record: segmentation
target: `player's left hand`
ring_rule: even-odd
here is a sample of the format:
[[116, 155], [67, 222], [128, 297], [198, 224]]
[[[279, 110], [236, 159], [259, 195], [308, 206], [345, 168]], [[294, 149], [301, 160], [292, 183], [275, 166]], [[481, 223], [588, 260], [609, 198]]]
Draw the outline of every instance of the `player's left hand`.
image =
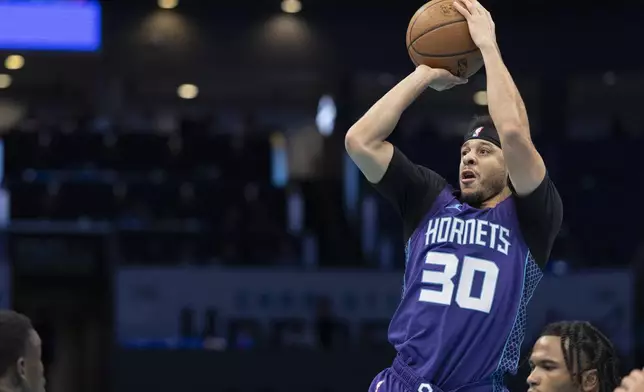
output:
[[467, 22], [472, 40], [480, 49], [484, 49], [486, 47], [495, 47], [496, 45], [495, 25], [491, 15], [477, 0], [456, 0], [454, 3], [454, 8], [463, 15]]
[[623, 378], [620, 387], [616, 388], [614, 392], [644, 392], [644, 370], [635, 369], [627, 376]]

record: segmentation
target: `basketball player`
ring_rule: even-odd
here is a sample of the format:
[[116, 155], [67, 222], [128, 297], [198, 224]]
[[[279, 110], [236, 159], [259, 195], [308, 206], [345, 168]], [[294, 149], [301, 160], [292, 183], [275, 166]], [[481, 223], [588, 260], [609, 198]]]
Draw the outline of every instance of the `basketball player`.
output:
[[[505, 389], [502, 378], [506, 372], [516, 373], [526, 320], [526, 306], [542, 275], [541, 268], [545, 265], [562, 221], [562, 202], [531, 139], [527, 114], [519, 92], [503, 62], [496, 42], [493, 22], [488, 12], [477, 2], [463, 0], [454, 6], [466, 17], [473, 40], [482, 52], [487, 75], [487, 89], [490, 117], [478, 119], [466, 131], [460, 152], [454, 151], [454, 159], [459, 161], [459, 191], [452, 188], [443, 177], [430, 169], [413, 163], [398, 149], [386, 141], [405, 109], [428, 87], [441, 91], [466, 82], [443, 70], [420, 66], [380, 99], [348, 131], [345, 142], [348, 153], [368, 180], [394, 207], [401, 216], [406, 240], [406, 266], [402, 298], [390, 324], [388, 338], [398, 352], [392, 366], [375, 376], [369, 392], [499, 391]], [[423, 147], [431, 157], [432, 144]]]
[[564, 321], [548, 325], [534, 345], [530, 357], [531, 373], [527, 379], [529, 387], [529, 392], [612, 392], [620, 383], [617, 354], [610, 340], [596, 328], [587, 322], [577, 321]]
[[39, 335], [34, 329], [30, 320], [25, 316], [14, 311], [0, 310], [0, 392], [45, 392], [44, 368], [41, 358], [41, 341]]

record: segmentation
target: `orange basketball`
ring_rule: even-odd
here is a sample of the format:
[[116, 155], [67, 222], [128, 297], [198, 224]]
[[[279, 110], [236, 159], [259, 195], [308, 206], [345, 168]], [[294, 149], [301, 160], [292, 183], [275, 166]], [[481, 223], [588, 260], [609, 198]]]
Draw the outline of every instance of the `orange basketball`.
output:
[[453, 0], [432, 0], [424, 5], [413, 15], [407, 29], [406, 42], [408, 52], [415, 65], [424, 64], [433, 68], [443, 68], [460, 77], [468, 78], [477, 72], [483, 65], [483, 60], [480, 51], [471, 39], [466, 19], [453, 7]]

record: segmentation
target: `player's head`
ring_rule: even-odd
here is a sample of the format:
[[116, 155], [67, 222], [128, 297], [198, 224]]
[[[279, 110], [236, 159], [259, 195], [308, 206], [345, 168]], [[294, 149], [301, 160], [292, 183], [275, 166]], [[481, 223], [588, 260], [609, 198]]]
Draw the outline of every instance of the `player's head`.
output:
[[608, 338], [588, 322], [576, 321], [564, 321], [551, 324], [546, 327], [534, 346], [530, 358], [531, 372], [527, 380], [531, 392], [612, 392], [620, 383], [618, 372], [618, 360], [614, 347]]
[[27, 317], [14, 311], [0, 310], [0, 385], [7, 390], [26, 392], [43, 392], [45, 388], [44, 368], [41, 358], [41, 342], [40, 338]]
[[479, 206], [484, 202], [498, 195], [505, 190], [508, 185], [508, 175], [501, 147], [500, 139], [491, 118], [487, 116], [482, 116], [474, 119], [470, 125], [461, 148], [461, 158], [459, 168], [459, 181], [461, 193], [461, 200], [473, 206]]

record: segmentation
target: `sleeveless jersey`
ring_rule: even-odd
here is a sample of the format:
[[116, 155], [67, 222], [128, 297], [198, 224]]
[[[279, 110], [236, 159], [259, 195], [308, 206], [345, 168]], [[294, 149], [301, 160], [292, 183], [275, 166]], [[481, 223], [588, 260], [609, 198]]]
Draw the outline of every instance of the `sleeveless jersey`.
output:
[[450, 186], [446, 185], [409, 239], [406, 248], [406, 264], [402, 299], [391, 321], [388, 335], [390, 343], [396, 347], [399, 358], [419, 375], [446, 390], [451, 390], [472, 382], [489, 379], [493, 382], [494, 390], [502, 390], [504, 373], [516, 373], [526, 322], [526, 307], [542, 275], [541, 270], [530, 253], [519, 224], [513, 197], [509, 197], [491, 209], [476, 209], [460, 202]]

